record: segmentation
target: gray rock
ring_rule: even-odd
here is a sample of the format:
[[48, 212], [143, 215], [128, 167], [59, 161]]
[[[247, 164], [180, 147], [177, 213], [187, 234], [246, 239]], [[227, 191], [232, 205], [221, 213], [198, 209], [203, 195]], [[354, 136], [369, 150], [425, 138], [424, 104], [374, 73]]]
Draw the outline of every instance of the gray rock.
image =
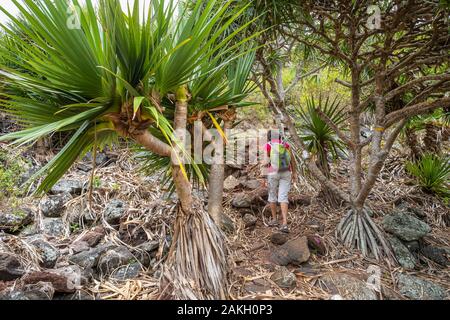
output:
[[37, 282], [39, 283], [26, 285], [19, 288], [17, 287], [9, 288], [1, 292], [0, 293], [0, 300], [52, 300], [54, 295], [55, 291], [52, 284], [48, 282]]
[[234, 196], [231, 202], [231, 205], [236, 208], [250, 208], [251, 206], [251, 201], [250, 197], [246, 194], [238, 194]]
[[37, 227], [35, 223], [31, 223], [33, 224], [28, 225], [21, 230], [19, 234], [22, 237], [29, 237], [34, 236], [39, 234], [40, 232], [39, 228]]
[[136, 278], [139, 274], [141, 270], [141, 265], [138, 263], [134, 263], [120, 267], [111, 274], [111, 278], [118, 280], [126, 280]]
[[283, 267], [278, 270], [274, 272], [270, 278], [273, 281], [280, 287], [282, 288], [286, 288], [290, 289], [296, 286], [296, 280], [297, 282], [296, 276], [285, 267]]
[[306, 235], [301, 237], [290, 241], [277, 248], [272, 252], [270, 256], [270, 260], [274, 263], [278, 265], [285, 266], [289, 264], [299, 265], [307, 261], [310, 256], [310, 252], [308, 246], [308, 241]]
[[390, 215], [385, 216], [382, 223], [383, 228], [388, 232], [393, 234], [399, 238], [403, 240], [408, 241], [418, 240], [423, 237], [427, 235], [431, 230], [430, 226], [420, 220], [409, 214], [402, 212], [397, 212]]
[[93, 168], [93, 166], [89, 164], [82, 163], [78, 163], [80, 164], [77, 164], [77, 169], [86, 173], [90, 172]]
[[43, 233], [48, 236], [50, 237], [54, 237], [58, 238], [60, 237], [64, 237], [66, 232], [64, 224], [62, 219], [60, 218], [44, 218], [42, 221], [43, 229]]
[[242, 219], [246, 228], [248, 228], [256, 225], [257, 219], [254, 215], [249, 214], [245, 214], [243, 218]]
[[222, 215], [222, 230], [228, 233], [233, 233], [235, 230], [234, 222], [233, 221], [229, 216], [224, 213]]
[[438, 264], [445, 267], [449, 265], [448, 260], [446, 256], [447, 253], [445, 249], [440, 248], [432, 246], [426, 246], [421, 249], [421, 252], [424, 256]]
[[90, 250], [91, 248], [87, 242], [85, 241], [83, 241], [77, 240], [70, 245], [70, 250], [75, 254], [77, 254], [81, 252]]
[[41, 169], [41, 167], [37, 166], [32, 166], [32, 167], [25, 171], [20, 177], [20, 185], [26, 184], [31, 177]]
[[56, 194], [67, 193], [73, 195], [81, 195], [82, 192], [84, 188], [83, 182], [79, 180], [60, 180], [59, 182], [52, 187], [51, 192], [52, 194]]
[[239, 180], [234, 177], [235, 176], [229, 175], [224, 181], [224, 190], [226, 191], [230, 191], [234, 189], [240, 185], [240, 184]]
[[102, 275], [111, 274], [116, 268], [132, 263], [136, 260], [133, 255], [126, 247], [122, 246], [122, 247], [115, 248], [107, 251], [100, 257], [98, 262], [97, 269]]
[[410, 205], [410, 204], [406, 202], [402, 202], [397, 206], [397, 210], [406, 212], [414, 214], [416, 216], [420, 219], [422, 219], [426, 217], [426, 213], [422, 210], [416, 207]]
[[249, 228], [255, 226], [257, 221], [258, 221], [258, 218], [257, 218], [253, 215], [249, 213], [247, 213], [242, 217], [242, 221], [243, 221], [246, 228]]
[[388, 239], [392, 247], [395, 256], [400, 265], [404, 268], [410, 270], [414, 269], [416, 264], [416, 260], [409, 250], [408, 249], [400, 240], [393, 236], [388, 236]]
[[64, 211], [65, 207], [65, 203], [71, 199], [71, 198], [70, 194], [66, 193], [61, 193], [63, 194], [59, 194], [51, 196], [47, 196], [42, 199], [39, 206], [42, 213], [45, 217], [61, 217]]
[[24, 270], [23, 270], [19, 260], [14, 256], [10, 254], [6, 253], [1, 253], [0, 251], [0, 281], [11, 281], [21, 277], [24, 273]]
[[[109, 159], [107, 155], [105, 153], [101, 152], [96, 152], [96, 156], [95, 160], [96, 166], [100, 166], [106, 163]], [[93, 162], [93, 156], [92, 152], [88, 152], [84, 158], [83, 157], [83, 161], [91, 163]]]
[[155, 240], [156, 241], [150, 241], [140, 244], [137, 248], [137, 249], [132, 251], [133, 254], [138, 261], [145, 267], [149, 267], [152, 265], [151, 261], [155, 258], [160, 245], [159, 241]]
[[398, 274], [398, 286], [400, 293], [407, 297], [411, 299], [418, 300], [442, 300], [447, 297], [446, 290], [442, 287], [430, 281], [419, 278], [418, 277], [404, 274]]
[[151, 253], [159, 249], [159, 245], [160, 245], [159, 241], [155, 240], [156, 241], [150, 241], [143, 243], [138, 246], [138, 248], [148, 253]]
[[76, 290], [89, 283], [93, 275], [93, 269], [89, 268], [82, 268], [76, 265], [69, 265], [69, 266], [58, 268], [54, 272], [60, 275], [65, 276], [68, 280], [68, 285], [69, 290], [75, 289]]
[[59, 250], [48, 242], [44, 240], [41, 238], [37, 238], [29, 241], [31, 245], [35, 247], [40, 256], [42, 261], [40, 263], [41, 266], [45, 268], [53, 268], [55, 265], [60, 255], [60, 254]]
[[69, 262], [77, 265], [83, 268], [94, 268], [97, 266], [100, 256], [109, 250], [115, 247], [115, 245], [111, 243], [107, 243], [98, 246], [98, 247], [90, 249], [91, 250], [81, 252], [73, 255], [68, 258]]
[[284, 233], [275, 233], [271, 235], [270, 239], [272, 243], [278, 245], [282, 245], [288, 241], [288, 235]]
[[116, 225], [120, 223], [120, 220], [124, 215], [126, 211], [126, 207], [123, 201], [119, 200], [111, 200], [106, 206], [103, 214], [105, 219], [109, 224]]
[[253, 293], [265, 293], [270, 290], [271, 290], [271, 283], [268, 281], [264, 279], [255, 279], [254, 281], [248, 282], [244, 285], [244, 289], [248, 292]]
[[403, 244], [407, 247], [409, 251], [415, 253], [419, 251], [420, 250], [420, 246], [419, 242], [415, 240], [416, 241], [403, 241]]
[[366, 282], [359, 279], [349, 274], [333, 272], [320, 278], [325, 283], [327, 288], [331, 291], [332, 294], [339, 294], [343, 299], [348, 300], [378, 300], [376, 292], [368, 286]]
[[20, 230], [20, 229], [33, 222], [34, 218], [34, 214], [31, 209], [25, 208], [20, 208], [18, 209], [10, 209], [4, 212], [0, 211], [0, 231], [4, 231], [10, 233], [14, 233]]
[[249, 189], [254, 190], [260, 187], [261, 185], [260, 181], [256, 180], [246, 180], [241, 183], [245, 188]]

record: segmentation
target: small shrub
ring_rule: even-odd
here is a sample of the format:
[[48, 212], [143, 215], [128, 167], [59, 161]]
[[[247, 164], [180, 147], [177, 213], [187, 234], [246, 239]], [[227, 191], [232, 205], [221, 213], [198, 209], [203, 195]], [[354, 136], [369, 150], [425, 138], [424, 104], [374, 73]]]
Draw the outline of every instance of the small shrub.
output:
[[418, 185], [426, 192], [435, 194], [446, 198], [450, 197], [450, 157], [446, 156], [441, 157], [431, 154], [425, 154], [421, 159], [415, 162], [409, 162], [406, 164], [406, 168], [409, 173], [416, 178]]

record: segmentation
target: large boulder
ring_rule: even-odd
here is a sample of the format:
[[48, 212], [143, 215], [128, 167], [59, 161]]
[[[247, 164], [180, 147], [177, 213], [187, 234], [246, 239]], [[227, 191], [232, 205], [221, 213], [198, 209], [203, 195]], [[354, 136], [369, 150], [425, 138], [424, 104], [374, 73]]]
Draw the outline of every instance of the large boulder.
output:
[[296, 239], [290, 241], [277, 248], [275, 248], [272, 252], [270, 256], [270, 260], [274, 263], [281, 266], [285, 266], [289, 264], [299, 265], [309, 260], [310, 252], [308, 246], [308, 241], [306, 236], [303, 236]]
[[45, 218], [42, 220], [43, 232], [46, 236], [58, 238], [63, 237], [65, 236], [66, 232], [65, 226], [63, 220], [60, 218]]
[[282, 267], [278, 269], [278, 270], [274, 272], [270, 278], [273, 281], [280, 287], [283, 288], [291, 289], [295, 287], [296, 285], [296, 280], [297, 282], [296, 276], [285, 267]]
[[109, 250], [103, 254], [100, 258], [98, 262], [97, 268], [100, 273], [104, 275], [110, 274], [119, 267], [132, 263], [136, 260], [132, 253], [126, 248], [126, 247], [123, 246]]
[[66, 202], [70, 200], [71, 198], [70, 194], [68, 193], [64, 193], [60, 194], [49, 196], [44, 197], [40, 202], [39, 206], [42, 213], [45, 217], [50, 217], [54, 218], [57, 217], [61, 217], [64, 211]]
[[24, 273], [24, 271], [22, 268], [20, 261], [14, 256], [10, 254], [6, 253], [1, 253], [0, 251], [0, 281], [9, 281], [14, 280], [21, 277]]
[[368, 286], [366, 282], [354, 276], [344, 273], [340, 273], [334, 272], [325, 275], [319, 279], [324, 282], [326, 286], [331, 292], [331, 294], [337, 294], [345, 300], [377, 300], [377, 295], [375, 291]]
[[393, 250], [395, 256], [400, 265], [404, 268], [410, 270], [414, 269], [416, 264], [416, 259], [408, 249], [400, 240], [393, 236], [389, 236], [388, 239], [390, 243]]
[[82, 181], [78, 180], [61, 180], [53, 186], [51, 190], [52, 195], [53, 194], [67, 194], [67, 193], [71, 195], [81, 195], [82, 191], [86, 188], [84, 188], [84, 184]]
[[398, 286], [400, 293], [407, 297], [411, 299], [418, 300], [444, 300], [447, 296], [446, 290], [441, 286], [430, 281], [423, 279], [419, 278], [415, 276], [403, 274], [398, 274]]
[[409, 214], [402, 212], [397, 212], [390, 215], [385, 216], [382, 223], [384, 230], [396, 236], [402, 240], [407, 241], [411, 241], [418, 240], [423, 237], [427, 235], [431, 230], [430, 226], [420, 220]]
[[20, 208], [18, 209], [11, 209], [3, 211], [0, 211], [0, 231], [4, 231], [10, 233], [14, 233], [18, 231], [22, 228], [33, 222], [34, 218], [34, 214], [32, 210], [28, 208]]
[[59, 250], [54, 246], [40, 237], [34, 237], [28, 241], [34, 247], [35, 247], [41, 259], [40, 265], [45, 268], [53, 268], [55, 265], [60, 255]]
[[116, 200], [111, 200], [106, 206], [104, 210], [103, 214], [105, 221], [112, 225], [117, 225], [119, 224], [121, 219], [125, 214], [126, 210], [126, 206], [124, 202], [120, 200], [114, 199]]

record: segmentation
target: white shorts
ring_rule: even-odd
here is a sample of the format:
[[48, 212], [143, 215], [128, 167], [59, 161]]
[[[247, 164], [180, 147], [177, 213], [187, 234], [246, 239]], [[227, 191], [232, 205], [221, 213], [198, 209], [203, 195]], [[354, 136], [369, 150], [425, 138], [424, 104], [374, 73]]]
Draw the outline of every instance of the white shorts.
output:
[[269, 173], [267, 177], [268, 177], [268, 203], [289, 203], [288, 195], [290, 190], [291, 184], [291, 177], [292, 173], [289, 171], [278, 173]]

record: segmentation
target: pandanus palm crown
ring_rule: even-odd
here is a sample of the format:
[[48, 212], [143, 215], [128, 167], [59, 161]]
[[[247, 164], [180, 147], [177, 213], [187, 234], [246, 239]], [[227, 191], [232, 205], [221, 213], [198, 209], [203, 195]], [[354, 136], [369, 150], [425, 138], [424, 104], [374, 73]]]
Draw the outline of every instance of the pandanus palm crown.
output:
[[[46, 191], [66, 172], [78, 157], [95, 145], [102, 146], [115, 140], [119, 134], [126, 135], [147, 131], [158, 141], [173, 145], [173, 116], [175, 105], [173, 98], [179, 88], [188, 88], [190, 114], [199, 110], [212, 110], [220, 106], [234, 105], [239, 106], [249, 89], [246, 82], [252, 62], [254, 49], [246, 45], [252, 37], [237, 37], [248, 25], [247, 23], [229, 33], [229, 27], [246, 9], [241, 6], [230, 6], [234, 1], [197, 1], [191, 7], [169, 0], [151, 0], [143, 9], [139, 0], [123, 11], [119, 0], [100, 0], [97, 6], [90, 0], [81, 3], [77, 0], [63, 1], [42, 0], [37, 2], [32, 0], [13, 1], [21, 13], [18, 18], [0, 8], [12, 21], [2, 27], [5, 40], [0, 42], [0, 77], [5, 89], [0, 96], [0, 106], [24, 125], [24, 130], [0, 137], [0, 141], [11, 141], [18, 145], [28, 144], [56, 132], [71, 132], [71, 138], [64, 147], [35, 177], [47, 174], [38, 191]], [[194, 172], [200, 176], [203, 172], [194, 166]], [[155, 153], [167, 154], [156, 148]]]

